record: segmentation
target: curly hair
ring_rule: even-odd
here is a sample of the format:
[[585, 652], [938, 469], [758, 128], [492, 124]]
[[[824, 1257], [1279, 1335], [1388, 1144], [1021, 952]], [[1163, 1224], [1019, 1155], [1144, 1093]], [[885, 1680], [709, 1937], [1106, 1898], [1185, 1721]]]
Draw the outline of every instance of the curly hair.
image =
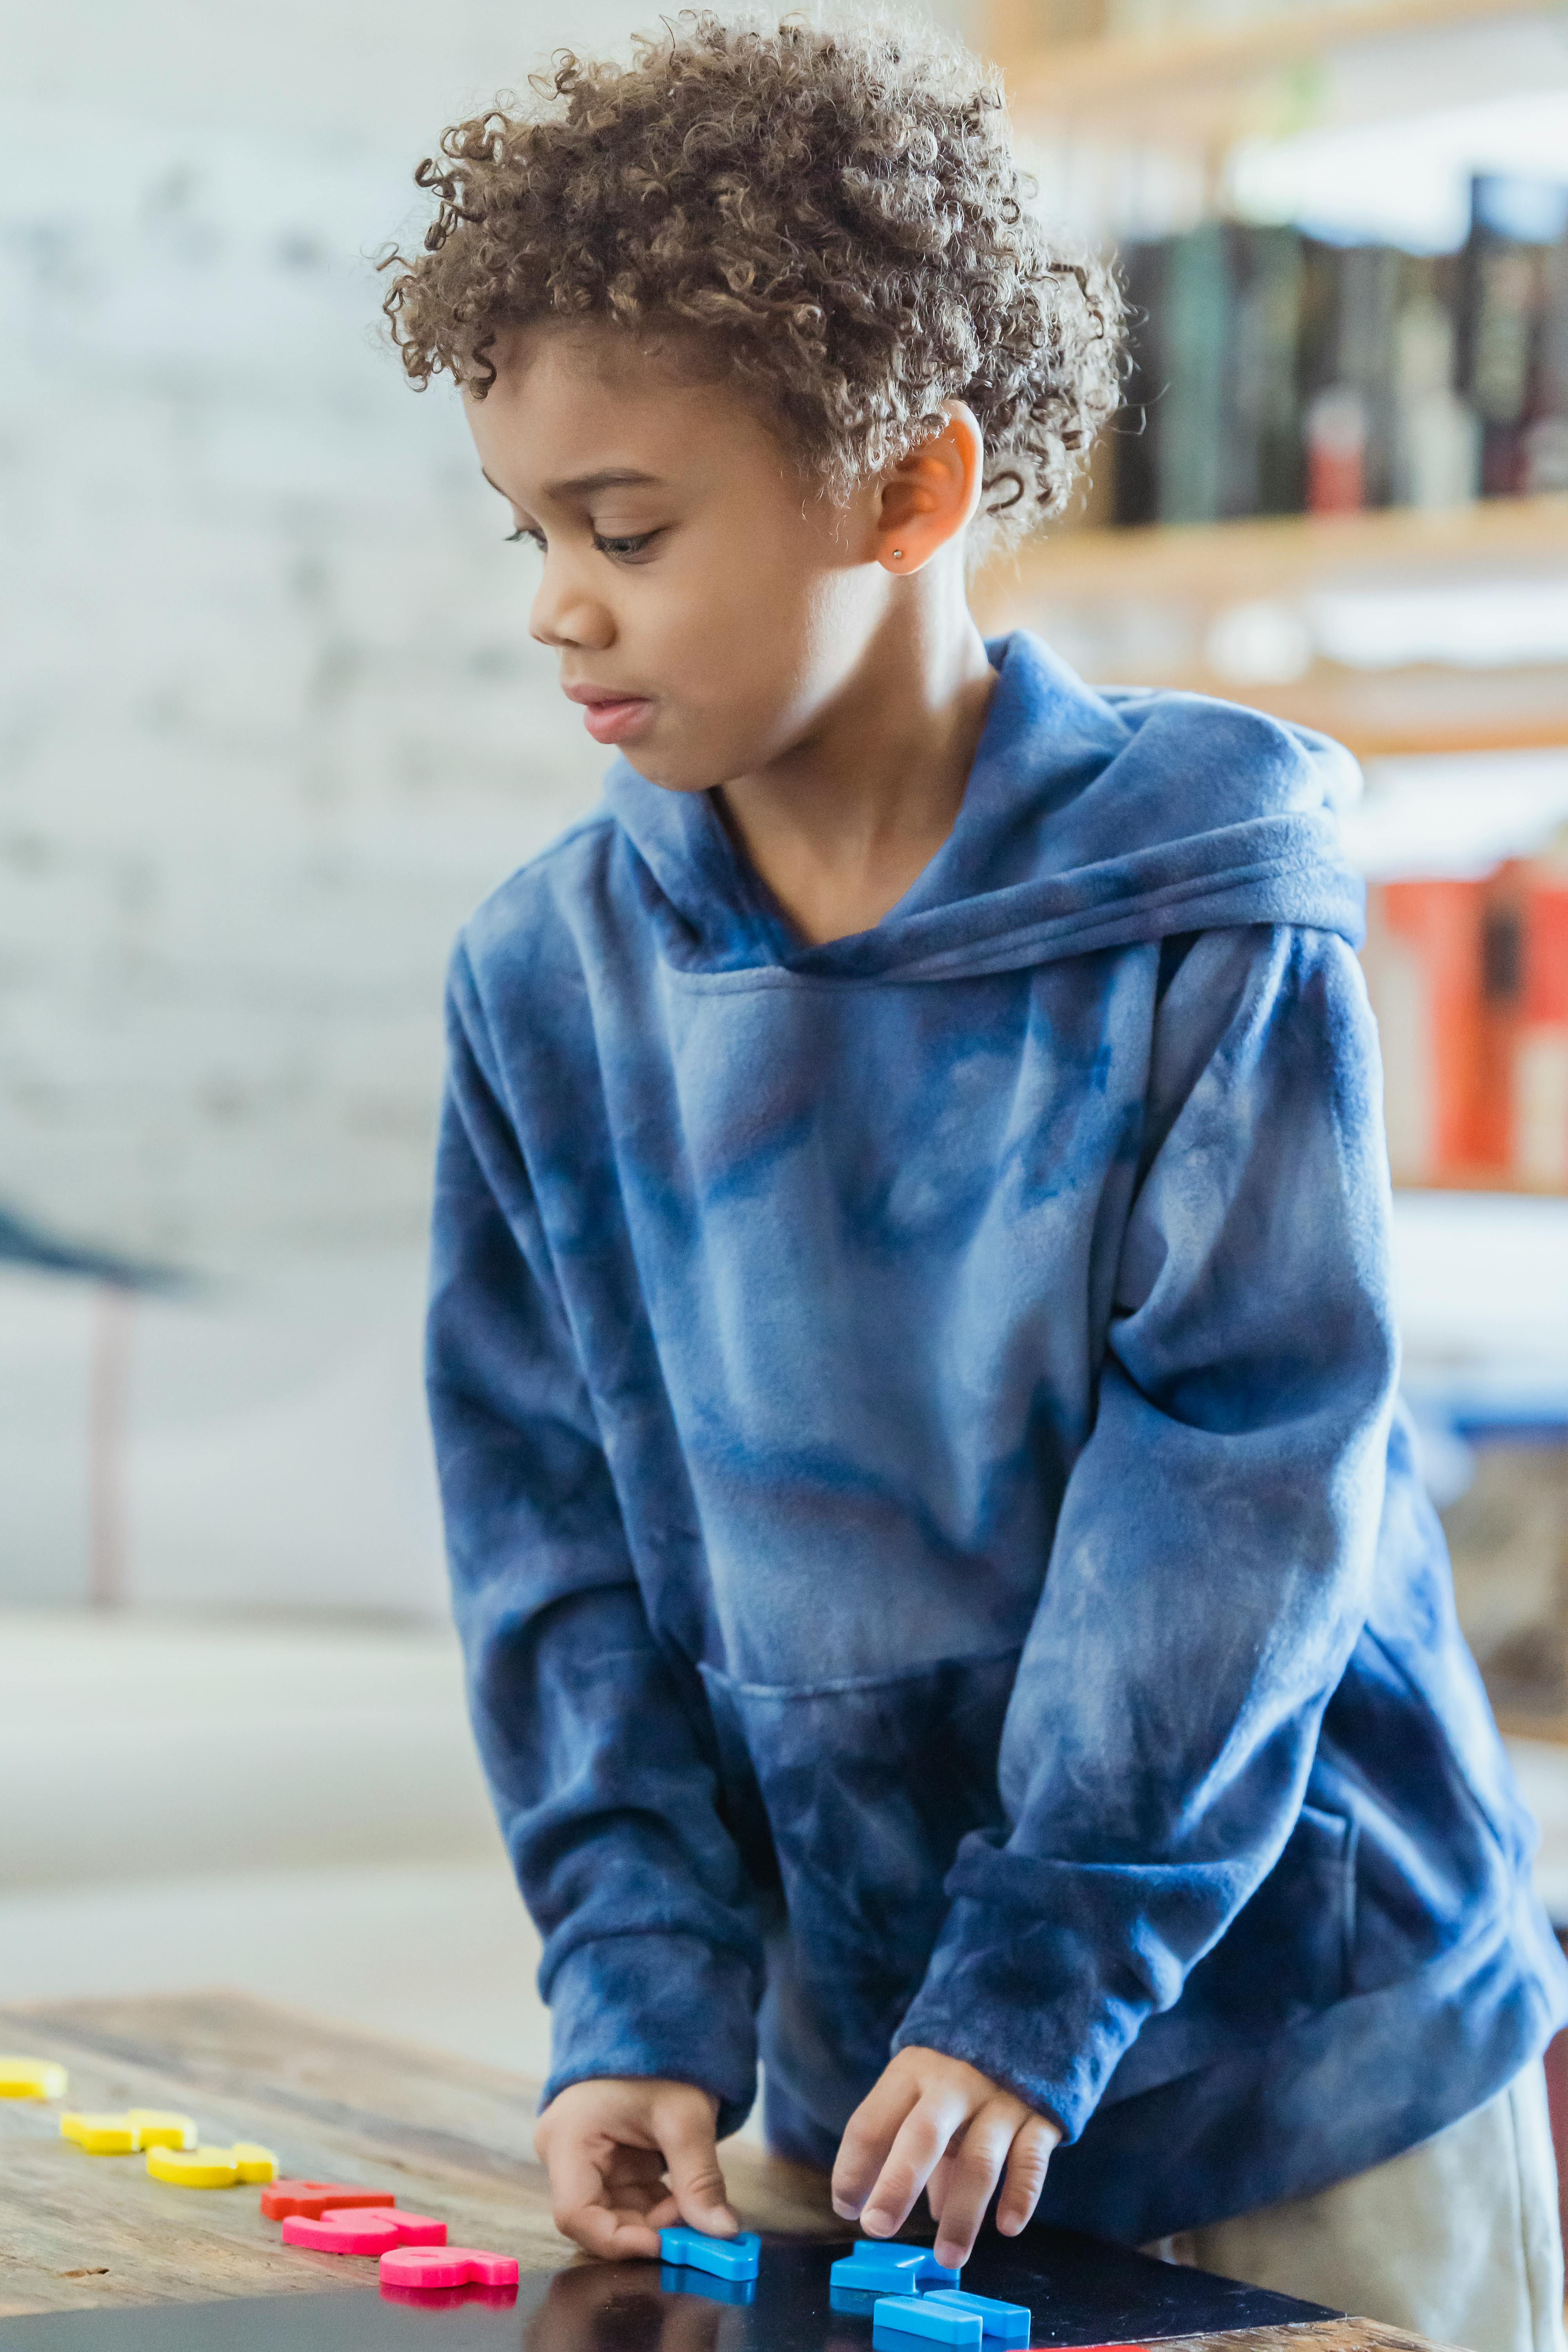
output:
[[966, 400], [983, 433], [991, 530], [1008, 539], [1061, 509], [1094, 434], [1118, 404], [1121, 306], [1113, 278], [1099, 263], [1054, 251], [1028, 205], [1034, 187], [1016, 163], [998, 81], [965, 52], [909, 27], [742, 24], [691, 10], [637, 43], [630, 66], [587, 62], [564, 50], [531, 80], [531, 106], [511, 100], [449, 128], [414, 176], [438, 202], [420, 254], [389, 251], [381, 266], [398, 268], [384, 303], [408, 375], [421, 387], [444, 370], [479, 399], [495, 380], [494, 343], [508, 328], [542, 320], [612, 322], [652, 344], [685, 341], [700, 368], [719, 369], [769, 412], [812, 473], [841, 490], [895, 462], [941, 426], [944, 402]]

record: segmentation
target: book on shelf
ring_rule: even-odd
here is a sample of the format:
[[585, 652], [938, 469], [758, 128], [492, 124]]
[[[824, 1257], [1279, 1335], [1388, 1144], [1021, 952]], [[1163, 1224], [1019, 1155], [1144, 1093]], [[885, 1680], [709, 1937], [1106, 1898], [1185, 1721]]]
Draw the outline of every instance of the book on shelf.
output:
[[1302, 239], [1289, 226], [1230, 226], [1226, 239], [1229, 347], [1224, 393], [1225, 426], [1218, 512], [1222, 518], [1291, 512], [1300, 504], [1302, 454], [1300, 396], [1295, 363], [1304, 257]]
[[1537, 479], [1538, 457], [1546, 455], [1541, 432], [1562, 393], [1560, 351], [1567, 327], [1559, 311], [1564, 289], [1562, 266], [1552, 267], [1568, 234], [1568, 188], [1507, 174], [1479, 174], [1472, 184], [1472, 224], [1466, 247], [1460, 316], [1460, 389], [1481, 424], [1481, 488], [1487, 496], [1518, 496], [1544, 486]]
[[1538, 857], [1507, 862], [1485, 879], [1411, 879], [1371, 886], [1363, 966], [1382, 1041], [1390, 1160], [1395, 1181], [1412, 1185], [1463, 1184], [1568, 1191], [1568, 834], [1567, 830]]
[[1166, 381], [1158, 437], [1157, 519], [1163, 523], [1207, 522], [1218, 514], [1224, 436], [1215, 427], [1225, 399], [1228, 374], [1229, 294], [1226, 230], [1219, 223], [1205, 223], [1173, 244], [1166, 257], [1162, 289], [1163, 326], [1160, 354]]
[[1512, 496], [1568, 488], [1568, 187], [1490, 173], [1474, 182], [1472, 230], [1460, 254], [1430, 257], [1376, 244], [1333, 246], [1290, 227], [1209, 222], [1178, 237], [1130, 243], [1120, 257], [1129, 309], [1126, 403], [1100, 457], [1115, 475], [1109, 505], [1118, 523], [1197, 522], [1288, 512], [1337, 513], [1384, 507], [1453, 508], [1477, 496]]
[[1294, 512], [1300, 505], [1302, 451], [1296, 360], [1304, 243], [1291, 228], [1210, 223], [1180, 238], [1131, 245], [1121, 257], [1121, 273], [1129, 316], [1129, 369], [1124, 406], [1113, 428], [1113, 516], [1120, 523], [1210, 521], [1249, 514]]
[[1529, 482], [1532, 493], [1568, 492], [1568, 236], [1548, 250], [1542, 265], [1543, 310], [1540, 333], [1536, 394], [1537, 411], [1527, 429]]

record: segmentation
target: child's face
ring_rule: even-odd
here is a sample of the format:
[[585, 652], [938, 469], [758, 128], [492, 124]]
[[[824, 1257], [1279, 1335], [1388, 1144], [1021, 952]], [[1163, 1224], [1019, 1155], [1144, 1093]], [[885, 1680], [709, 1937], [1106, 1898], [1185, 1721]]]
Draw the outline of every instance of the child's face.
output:
[[542, 556], [530, 632], [559, 653], [562, 687], [582, 705], [594, 739], [617, 747], [642, 775], [669, 789], [696, 792], [759, 772], [810, 740], [850, 688], [889, 613], [894, 583], [879, 562], [877, 486], [838, 500], [821, 493], [748, 404], [727, 388], [681, 378], [672, 363], [652, 361], [609, 328], [544, 328], [518, 332], [496, 352], [497, 380], [484, 400], [465, 403], [482, 467]]

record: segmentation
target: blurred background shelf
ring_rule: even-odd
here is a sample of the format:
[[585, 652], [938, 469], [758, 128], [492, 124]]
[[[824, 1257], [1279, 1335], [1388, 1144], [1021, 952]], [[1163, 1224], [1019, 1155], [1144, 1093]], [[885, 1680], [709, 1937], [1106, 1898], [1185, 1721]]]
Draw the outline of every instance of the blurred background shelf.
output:
[[1217, 524], [1147, 526], [1124, 530], [1060, 527], [984, 579], [1001, 585], [1010, 571], [1026, 587], [1075, 594], [1116, 594], [1173, 592], [1203, 598], [1227, 600], [1352, 579], [1374, 582], [1424, 575], [1434, 563], [1463, 570], [1483, 567], [1514, 575], [1532, 569], [1557, 578], [1568, 577], [1568, 493], [1531, 498], [1483, 499], [1436, 511], [1397, 508], [1331, 515], [1275, 515], [1243, 518]]
[[[1093, 677], [1226, 696], [1338, 737], [1361, 757], [1568, 745], [1568, 495], [1483, 501], [1440, 512], [1393, 509], [1349, 515], [1261, 517], [1208, 525], [1067, 530], [982, 574], [974, 600], [987, 633], [1032, 626]], [[1532, 632], [1549, 657], [1527, 663], [1485, 658], [1489, 649]]]
[[1508, 0], [1347, 0], [1312, 6], [1245, 0], [997, 0], [986, 23], [1039, 177], [1042, 212], [1113, 263], [1125, 298], [1128, 367], [1121, 408], [1093, 453], [1094, 479], [1074, 510], [1020, 556], [983, 571], [974, 599], [987, 632], [1033, 628], [1091, 681], [1222, 697], [1338, 739], [1363, 763], [1364, 794], [1341, 810], [1350, 853], [1370, 884], [1366, 981], [1382, 1034], [1390, 1150], [1396, 1182], [1447, 1193], [1568, 1195], [1568, 8]]

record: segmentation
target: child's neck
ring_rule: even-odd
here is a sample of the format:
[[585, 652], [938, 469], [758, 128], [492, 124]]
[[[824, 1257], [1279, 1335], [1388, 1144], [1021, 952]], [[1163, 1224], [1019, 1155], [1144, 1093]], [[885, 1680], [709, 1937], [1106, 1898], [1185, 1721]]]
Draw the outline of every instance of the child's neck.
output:
[[847, 686], [811, 735], [766, 769], [723, 785], [720, 797], [726, 817], [752, 866], [805, 940], [816, 945], [870, 929], [904, 896], [948, 838], [958, 814], [995, 676], [963, 593], [962, 572], [941, 564], [906, 583]]

